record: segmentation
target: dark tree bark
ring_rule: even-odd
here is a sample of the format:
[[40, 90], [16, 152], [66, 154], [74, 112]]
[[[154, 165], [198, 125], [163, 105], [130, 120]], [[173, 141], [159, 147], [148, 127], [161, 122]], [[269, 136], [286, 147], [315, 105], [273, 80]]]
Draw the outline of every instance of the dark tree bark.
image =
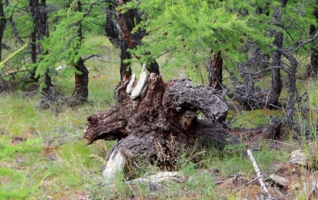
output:
[[[37, 62], [37, 47], [36, 42], [37, 38], [36, 40], [37, 33], [36, 28], [35, 26], [30, 36], [31, 55], [31, 60], [32, 64], [36, 64]], [[33, 69], [32, 67], [30, 74], [31, 74], [31, 78], [36, 81], [38, 81], [39, 77], [36, 77], [36, 67], [34, 67]]]
[[128, 49], [128, 44], [124, 41], [122, 41], [120, 48], [120, 68], [121, 82], [126, 76], [130, 76], [132, 75], [132, 71], [130, 65], [131, 64], [124, 61], [131, 58], [131, 54], [127, 51]]
[[[31, 14], [35, 28], [36, 32], [36, 36], [37, 41], [41, 41], [45, 38], [43, 37], [48, 37], [49, 33], [47, 22], [48, 16], [47, 17], [46, 4], [46, 0], [41, 0], [40, 2], [37, 0], [29, 0], [29, 3]], [[49, 97], [52, 93], [52, 89], [53, 91], [54, 87], [52, 83], [51, 78], [49, 74], [49, 68], [44, 75], [44, 81], [45, 87], [41, 89], [44, 96]], [[48, 54], [48, 52], [44, 51], [42, 45], [38, 43], [37, 48], [39, 56], [40, 55], [44, 54]], [[42, 61], [38, 58], [38, 62]]]
[[288, 76], [289, 82], [288, 94], [286, 108], [285, 106], [286, 116], [286, 121], [289, 128], [292, 128], [293, 122], [293, 118], [295, 110], [294, 102], [295, 100], [295, 96], [297, 91], [296, 84], [296, 74], [298, 66], [299, 63], [298, 63], [297, 59], [293, 56], [291, 52], [287, 51], [284, 49], [278, 48], [277, 51], [278, 51], [285, 57], [289, 60], [290, 64], [290, 68], [285, 70]]
[[221, 57], [221, 51], [218, 52], [213, 54], [213, 61], [211, 58], [209, 61], [207, 68], [209, 75], [208, 77], [209, 81], [209, 86], [215, 89], [216, 90], [222, 90], [222, 78], [223, 80], [222, 73], [223, 61]]
[[[271, 108], [271, 104], [272, 105], [280, 107], [279, 99], [282, 89], [281, 70], [277, 67], [281, 67], [282, 63], [281, 56], [281, 52], [280, 52], [276, 50], [273, 55], [272, 58], [272, 63], [273, 67], [276, 67], [272, 69], [272, 90], [270, 91], [267, 103]], [[283, 46], [283, 34], [284, 33], [275, 31], [274, 30], [273, 35], [275, 37], [274, 44], [277, 48], [282, 48]], [[280, 23], [282, 13], [280, 8], [276, 9], [273, 16], [276, 23]], [[285, 7], [288, 1], [289, 0], [279, 0], [280, 4], [281, 4], [281, 8]]]
[[0, 6], [0, 60], [2, 60], [2, 41], [4, 33], [6, 26], [6, 22], [3, 6], [4, 6], [3, 1], [1, 1]]
[[[268, 104], [276, 105], [279, 106], [279, 98], [282, 90], [282, 86], [281, 73], [280, 69], [275, 68], [273, 69], [272, 70], [272, 89], [269, 96]], [[275, 51], [272, 57], [273, 66], [276, 67], [280, 67], [282, 63], [281, 60], [281, 53], [277, 51]], [[281, 32], [277, 32], [279, 33], [276, 33], [274, 44], [277, 47], [282, 48], [283, 42], [283, 35]]]
[[[37, 52], [36, 37], [37, 34], [36, 27], [34, 27], [33, 31], [32, 31], [30, 39], [31, 39], [30, 43], [31, 49], [31, 60], [33, 64], [37, 63]], [[34, 75], [32, 77], [36, 76], [35, 75], [35, 69], [33, 73]]]
[[[136, 46], [142, 44], [142, 39], [147, 33], [143, 30], [138, 30], [134, 33], [132, 33], [133, 28], [139, 23], [141, 22], [141, 15], [136, 9], [132, 9], [123, 14], [116, 10], [117, 7], [122, 5], [126, 3], [126, 1], [118, 0], [112, 0], [113, 4], [110, 4], [106, 12], [106, 18], [105, 33], [114, 46], [120, 47], [121, 53], [120, 57], [121, 59], [120, 72], [121, 80], [128, 75], [131, 75], [130, 63], [124, 63], [123, 59], [127, 59], [131, 58], [130, 53], [126, 50], [136, 48]], [[149, 63], [147, 63], [147, 68], [150, 73], [155, 73], [160, 75], [159, 66], [155, 60], [149, 60]], [[144, 53], [147, 54], [147, 52]]]
[[[80, 59], [75, 63], [73, 63], [73, 66], [78, 72], [75, 73], [75, 87], [73, 92], [72, 97], [75, 102], [73, 103], [82, 103], [87, 101], [88, 97], [88, 84], [89, 80], [88, 75], [89, 73], [87, 68], [86, 68], [84, 60], [80, 57]], [[77, 37], [81, 38], [80, 39], [80, 44], [78, 44], [78, 48], [80, 48], [83, 36], [82, 33], [82, 21], [80, 21], [75, 24], [78, 28]], [[76, 6], [75, 11], [82, 12], [82, 6], [81, 1], [78, 1]], [[78, 49], [74, 49], [75, 52]]]
[[[318, 53], [317, 42], [315, 45], [315, 42], [312, 46], [311, 51], [311, 59], [310, 68], [307, 70], [306, 75], [308, 77], [310, 77], [313, 73], [316, 77], [318, 74]], [[318, 29], [318, 27], [316, 27], [313, 25], [311, 25], [310, 28], [310, 32], [309, 32], [311, 36], [314, 36], [316, 33]], [[313, 14], [315, 17], [317, 21], [318, 19], [318, 11], [316, 8]], [[316, 4], [318, 5], [318, 0], [316, 0]]]
[[[129, 159], [148, 161], [152, 163], [156, 163], [163, 169], [175, 170], [176, 161], [179, 157], [181, 152], [188, 151], [192, 149], [197, 141], [198, 145], [207, 146], [214, 144], [221, 148], [228, 144], [239, 144], [240, 142], [237, 138], [232, 136], [226, 129], [214, 125], [219, 121], [223, 120], [226, 115], [228, 107], [221, 93], [210, 87], [204, 86], [193, 87], [188, 79], [174, 79], [164, 84], [161, 77], [153, 73], [147, 79], [145, 89], [137, 99], [132, 100], [127, 90], [129, 79], [121, 83], [116, 92], [118, 104], [108, 109], [97, 114], [90, 115], [87, 119], [87, 124], [84, 136], [90, 144], [99, 139], [110, 140], [120, 140], [112, 149], [108, 154], [108, 158], [112, 158], [114, 153], [119, 152]], [[207, 120], [200, 120], [195, 117], [199, 109], [207, 118]], [[133, 91], [138, 87], [139, 82]]]
[[84, 61], [81, 57], [78, 62], [74, 65], [73, 65], [77, 71], [82, 72], [80, 73], [75, 73], [75, 87], [72, 96], [73, 97], [75, 98], [77, 102], [86, 102], [88, 97], [88, 81], [89, 81], [88, 77], [88, 73], [89, 73], [84, 63]]

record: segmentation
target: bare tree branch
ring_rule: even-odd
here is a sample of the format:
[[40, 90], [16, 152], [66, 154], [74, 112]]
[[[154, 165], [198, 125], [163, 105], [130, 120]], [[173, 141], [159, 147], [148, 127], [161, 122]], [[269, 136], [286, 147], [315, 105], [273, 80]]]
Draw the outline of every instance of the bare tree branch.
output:
[[243, 74], [247, 74], [256, 75], [264, 72], [269, 71], [273, 69], [283, 69], [283, 67], [276, 66], [278, 67], [270, 67], [263, 70], [261, 70], [257, 72], [254, 73], [250, 72], [243, 72]]
[[297, 52], [299, 49], [300, 48], [307, 44], [312, 42], [318, 39], [318, 31], [312, 38], [302, 42], [300, 45], [295, 48], [295, 52]]
[[102, 57], [99, 55], [94, 54], [89, 56], [88, 57], [83, 59], [84, 61], [85, 63], [85, 61], [94, 57]]
[[266, 186], [263, 181], [263, 179], [258, 166], [253, 156], [252, 152], [248, 149], [247, 152], [250, 159], [252, 163], [256, 173], [257, 173], [257, 177], [261, 186], [262, 190], [268, 195], [268, 199], [270, 200], [273, 199], [271, 196], [270, 192], [267, 190]]

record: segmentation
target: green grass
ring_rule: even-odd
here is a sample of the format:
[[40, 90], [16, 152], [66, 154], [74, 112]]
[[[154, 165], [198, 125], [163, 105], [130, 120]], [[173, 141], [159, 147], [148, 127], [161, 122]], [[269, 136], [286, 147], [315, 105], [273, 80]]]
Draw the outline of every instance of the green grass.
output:
[[[41, 95], [28, 96], [22, 91], [0, 93], [0, 199], [44, 199], [53, 198], [58, 199], [76, 197], [77, 194], [89, 195], [90, 199], [125, 199], [131, 196], [132, 192], [127, 184], [123, 182], [124, 178], [122, 174], [117, 177], [114, 183], [115, 187], [105, 187], [101, 173], [105, 165], [104, 159], [113, 142], [98, 141], [88, 147], [82, 138], [87, 116], [105, 109], [115, 104], [114, 90], [119, 82], [119, 67], [118, 50], [112, 48], [111, 44], [102, 37], [94, 37], [95, 42], [101, 43], [100, 54], [106, 56], [93, 58], [87, 61], [86, 65], [90, 68], [89, 80], [89, 103], [80, 106], [70, 107], [62, 104], [54, 105], [51, 109], [43, 110], [37, 106]], [[138, 185], [138, 191], [144, 196], [151, 194], [161, 199], [181, 199], [191, 194], [193, 198], [206, 199], [217, 199], [218, 195], [215, 189], [216, 174], [212, 173], [205, 174], [200, 171], [217, 169], [221, 177], [225, 178], [235, 175], [240, 171], [244, 176], [252, 179], [256, 176], [250, 160], [244, 155], [239, 154], [235, 151], [237, 147], [230, 146], [223, 151], [212, 148], [206, 149], [204, 154], [200, 155], [202, 160], [198, 163], [188, 162], [187, 158], [182, 158], [179, 163], [181, 167], [180, 172], [192, 180], [181, 184], [170, 182], [169, 187], [152, 194], [147, 185]], [[249, 128], [267, 124], [271, 115], [283, 115], [282, 111], [271, 111], [265, 110], [245, 111], [227, 116], [234, 119], [233, 127], [242, 127]], [[253, 153], [256, 160], [262, 172], [270, 171], [272, 163], [286, 161], [290, 150], [285, 152], [270, 149], [268, 144], [264, 141], [262, 151]], [[160, 68], [164, 80], [181, 77], [179, 72], [185, 75], [190, 75], [194, 83], [201, 84], [200, 69], [207, 85], [207, 74], [202, 66], [198, 69], [190, 66], [182, 69], [164, 67]], [[311, 80], [301, 85], [304, 91], [310, 91], [308, 102], [311, 109], [317, 110], [318, 104], [317, 80]], [[73, 76], [64, 78], [56, 77], [54, 83], [58, 89], [67, 96], [71, 95], [74, 84]], [[136, 177], [157, 172], [157, 167], [146, 165], [142, 170], [134, 172]], [[140, 64], [136, 60], [132, 67], [139, 78]], [[317, 118], [317, 112], [312, 112], [312, 129], [314, 129]], [[12, 143], [17, 136], [27, 140], [17, 143]], [[258, 83], [259, 86], [266, 85], [268, 77]], [[160, 66], [168, 58], [164, 57], [158, 60]], [[228, 76], [225, 71], [224, 76]]]

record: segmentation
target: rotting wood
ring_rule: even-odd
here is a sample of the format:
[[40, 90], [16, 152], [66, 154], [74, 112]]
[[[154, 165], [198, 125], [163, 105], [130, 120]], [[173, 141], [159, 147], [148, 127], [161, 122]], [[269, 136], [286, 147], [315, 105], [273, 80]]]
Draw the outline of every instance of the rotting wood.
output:
[[[240, 140], [231, 134], [227, 130], [215, 124], [225, 119], [227, 113], [228, 107], [222, 94], [210, 87], [204, 86], [192, 86], [190, 80], [185, 78], [181, 79], [174, 79], [164, 83], [160, 75], [152, 74], [146, 78], [147, 87], [142, 96], [133, 100], [130, 95], [126, 92], [130, 79], [123, 80], [116, 91], [117, 105], [113, 106], [108, 109], [97, 114], [90, 115], [87, 119], [87, 126], [84, 132], [84, 138], [88, 139], [88, 145], [99, 139], [110, 140], [118, 140], [118, 143], [113, 146], [107, 157], [108, 162], [114, 162], [114, 157], [119, 153], [124, 156], [126, 162], [133, 162], [147, 161], [154, 164], [155, 162], [162, 170], [175, 170], [177, 167], [177, 161], [181, 154], [189, 152], [196, 146], [201, 146], [205, 147], [213, 144], [222, 149], [229, 144], [240, 144]], [[199, 110], [208, 118], [204, 120], [197, 119], [197, 114]], [[121, 165], [109, 163], [112, 166], [117, 166], [118, 171], [122, 170]], [[107, 174], [107, 179], [111, 176]]]

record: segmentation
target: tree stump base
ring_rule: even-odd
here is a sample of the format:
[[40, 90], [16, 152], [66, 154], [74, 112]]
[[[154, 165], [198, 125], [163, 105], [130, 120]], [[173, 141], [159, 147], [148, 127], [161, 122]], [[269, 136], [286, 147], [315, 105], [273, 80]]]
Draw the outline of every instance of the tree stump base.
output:
[[[204, 147], [214, 144], [222, 149], [225, 145], [232, 144], [239, 144], [240, 140], [233, 136], [225, 128], [215, 125], [225, 119], [228, 107], [222, 94], [209, 87], [203, 86], [192, 87], [190, 80], [185, 78], [181, 79], [174, 79], [164, 84], [161, 76], [153, 73], [147, 76], [144, 68], [140, 80], [136, 83], [134, 76], [125, 78], [116, 91], [116, 97], [119, 103], [98, 114], [93, 114], [87, 117], [87, 126], [83, 136], [88, 140], [88, 145], [99, 139], [110, 140], [119, 140], [108, 153], [106, 160], [108, 161], [103, 174], [106, 180], [111, 180], [117, 170], [122, 170], [126, 164], [146, 160], [153, 164], [156, 163], [161, 169], [168, 170], [176, 170], [176, 162], [180, 158], [181, 154], [191, 152], [196, 145]], [[203, 120], [196, 119], [200, 110], [207, 118]]]

